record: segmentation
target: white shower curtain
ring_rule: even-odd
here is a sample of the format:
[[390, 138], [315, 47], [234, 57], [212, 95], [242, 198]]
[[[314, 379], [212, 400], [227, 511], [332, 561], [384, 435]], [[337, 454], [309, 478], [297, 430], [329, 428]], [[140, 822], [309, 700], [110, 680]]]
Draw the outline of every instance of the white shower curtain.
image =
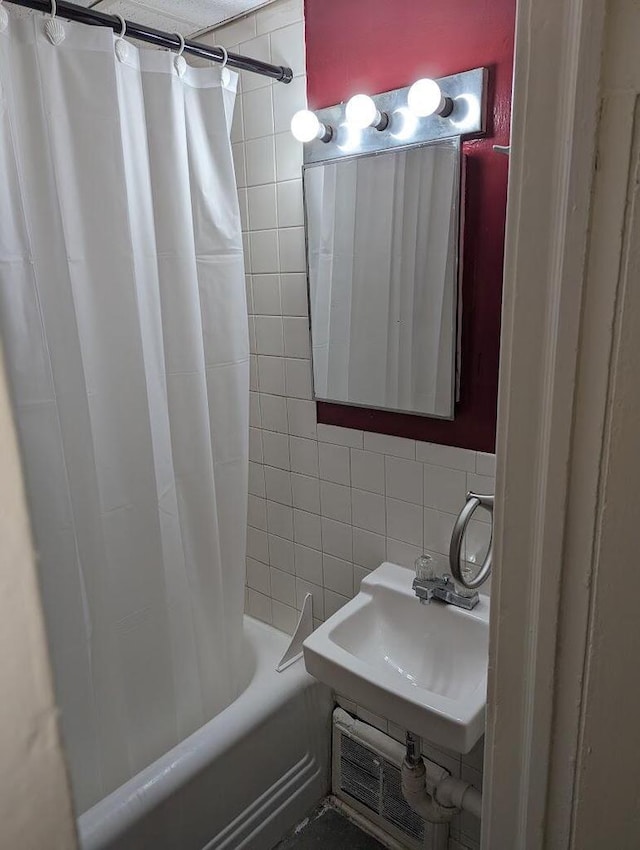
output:
[[81, 812], [225, 707], [237, 694], [242, 622], [248, 445], [248, 344], [241, 232], [229, 137], [237, 77], [224, 87], [219, 68], [190, 69], [180, 78], [170, 52], [129, 48], [124, 62], [116, 57], [112, 31], [63, 22], [66, 38], [56, 47], [44, 35], [46, 17], [13, 20], [0, 35], [0, 326], [8, 366], [24, 460], [56, 686], [77, 806]]

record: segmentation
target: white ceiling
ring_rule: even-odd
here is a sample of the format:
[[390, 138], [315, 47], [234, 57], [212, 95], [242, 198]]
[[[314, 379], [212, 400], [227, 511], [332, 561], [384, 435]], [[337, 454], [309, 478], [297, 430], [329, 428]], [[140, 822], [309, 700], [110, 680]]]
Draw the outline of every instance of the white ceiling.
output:
[[157, 29], [181, 34], [186, 36], [212, 28], [226, 21], [265, 5], [273, 0], [98, 0], [72, 0], [78, 4], [111, 14], [119, 14], [128, 19]]

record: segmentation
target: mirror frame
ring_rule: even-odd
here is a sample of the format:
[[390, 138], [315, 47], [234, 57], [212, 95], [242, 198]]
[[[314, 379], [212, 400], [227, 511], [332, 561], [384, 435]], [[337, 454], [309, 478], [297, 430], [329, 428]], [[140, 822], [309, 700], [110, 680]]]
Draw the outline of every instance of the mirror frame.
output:
[[[465, 164], [462, 149], [463, 137], [485, 135], [487, 127], [488, 68], [481, 67], [475, 69], [435, 79], [444, 95], [452, 100], [453, 110], [446, 116], [432, 115], [421, 118], [413, 118], [411, 135], [401, 132], [407, 113], [409, 86], [371, 95], [378, 111], [387, 115], [388, 122], [382, 131], [370, 126], [358, 132], [356, 145], [347, 132], [346, 103], [333, 105], [315, 112], [319, 122], [332, 130], [328, 141], [317, 138], [304, 145], [302, 173], [304, 216], [305, 258], [311, 343], [312, 389], [313, 400], [319, 405], [328, 405], [393, 415], [400, 414], [443, 422], [455, 421], [456, 406], [460, 398], [461, 355], [462, 345], [462, 237], [464, 233], [464, 208]], [[311, 305], [307, 208], [304, 175], [307, 168], [336, 161], [399, 150], [404, 150], [450, 139], [458, 139], [460, 151], [459, 174], [459, 212], [455, 223], [458, 248], [456, 254], [455, 335], [452, 404], [451, 416], [440, 416], [419, 411], [377, 406], [324, 398], [316, 395]]]
[[[304, 221], [306, 279], [308, 301], [311, 365], [312, 398], [316, 402], [388, 413], [395, 413], [452, 422], [455, 418], [455, 407], [460, 395], [461, 323], [462, 313], [461, 244], [460, 239], [462, 232], [462, 212], [464, 204], [464, 164], [462, 152], [462, 142], [460, 136], [448, 136], [430, 140], [395, 146], [378, 151], [365, 151], [338, 158], [303, 163], [302, 172], [302, 182]], [[338, 161], [348, 161], [415, 149], [434, 146], [443, 143], [456, 143], [458, 157], [457, 168], [458, 180], [456, 206], [451, 236], [456, 245], [453, 271], [454, 285], [454, 302], [452, 308], [453, 333], [452, 362], [451, 408], [449, 415], [399, 407], [381, 406], [373, 404], [326, 397], [317, 393], [314, 356], [312, 303], [311, 290], [311, 271], [309, 259], [309, 224], [307, 212], [307, 193], [305, 181], [305, 175], [308, 170]]]

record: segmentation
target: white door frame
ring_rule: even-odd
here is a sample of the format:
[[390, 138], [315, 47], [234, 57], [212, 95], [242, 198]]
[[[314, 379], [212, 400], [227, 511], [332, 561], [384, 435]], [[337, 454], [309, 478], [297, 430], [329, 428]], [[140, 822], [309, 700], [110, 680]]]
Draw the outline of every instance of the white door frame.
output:
[[[569, 846], [589, 605], [589, 579], [597, 511], [597, 491], [607, 380], [596, 381], [602, 363], [609, 364], [613, 327], [606, 328], [586, 344], [582, 334], [589, 228], [599, 110], [599, 87], [606, 4], [603, 0], [518, 0], [504, 292], [498, 426], [495, 544], [482, 838], [483, 850], [515, 850]], [[591, 357], [590, 401], [596, 413], [586, 422], [579, 419], [578, 376], [586, 357]], [[575, 591], [566, 593], [569, 576]]]

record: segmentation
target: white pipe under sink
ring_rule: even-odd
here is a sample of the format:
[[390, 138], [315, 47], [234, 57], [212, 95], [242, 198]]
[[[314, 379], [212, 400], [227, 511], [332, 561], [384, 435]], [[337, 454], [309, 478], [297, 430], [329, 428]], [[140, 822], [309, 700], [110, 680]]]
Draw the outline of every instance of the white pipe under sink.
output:
[[403, 795], [413, 810], [430, 823], [448, 823], [454, 815], [463, 810], [480, 819], [482, 811], [482, 794], [466, 781], [453, 777], [449, 772], [428, 760], [416, 755], [416, 737], [407, 732], [406, 757], [402, 760], [401, 774]]
[[464, 810], [480, 819], [482, 807], [482, 794], [467, 782], [452, 776], [449, 771], [428, 759], [418, 756], [412, 765], [406, 758], [406, 748], [397, 741], [379, 730], [353, 717], [341, 708], [334, 710], [334, 723], [364, 742], [392, 762], [401, 764], [402, 792], [407, 802], [414, 811], [434, 826], [424, 850], [446, 850], [448, 842], [449, 824], [453, 816]]

